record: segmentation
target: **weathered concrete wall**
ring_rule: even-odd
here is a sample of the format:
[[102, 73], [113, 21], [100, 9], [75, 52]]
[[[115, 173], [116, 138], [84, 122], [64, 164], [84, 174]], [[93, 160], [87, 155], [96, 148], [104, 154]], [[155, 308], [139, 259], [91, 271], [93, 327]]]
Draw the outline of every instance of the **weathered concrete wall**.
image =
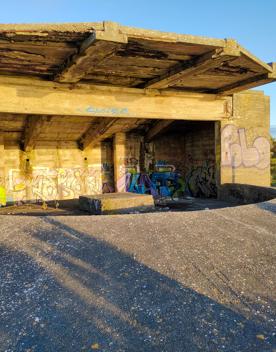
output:
[[26, 153], [12, 147], [5, 148], [5, 175], [6, 197], [7, 202], [41, 201], [76, 198], [82, 194], [100, 193], [110, 191], [114, 191], [113, 180], [113, 164], [111, 143], [103, 143], [86, 152], [79, 151], [74, 143], [63, 142], [55, 145], [44, 144], [40, 143], [32, 152]]
[[214, 123], [195, 123], [188, 127], [186, 132], [170, 134], [162, 136], [154, 141], [155, 161], [157, 167], [161, 169], [163, 165], [171, 166], [172, 171], [180, 175], [181, 192], [194, 196], [205, 196], [209, 197], [216, 196], [215, 165], [215, 158], [214, 127]]
[[251, 91], [233, 95], [233, 118], [227, 121], [221, 122], [221, 149], [220, 180], [222, 184], [227, 183], [236, 183], [266, 186], [270, 186], [270, 145], [269, 126], [270, 122], [269, 101], [269, 97], [258, 91]]
[[205, 196], [212, 197], [216, 196], [215, 169], [214, 123], [198, 123], [194, 124], [190, 124], [186, 132], [177, 133], [176, 131], [169, 132], [155, 139], [150, 143], [144, 144], [142, 137], [133, 135], [126, 138], [126, 146], [124, 150], [124, 160], [120, 161], [120, 176], [121, 184], [118, 188], [121, 192], [124, 188], [123, 182], [126, 182], [125, 188], [127, 191], [141, 193], [150, 193], [155, 196], [180, 196], [186, 194], [194, 196]]

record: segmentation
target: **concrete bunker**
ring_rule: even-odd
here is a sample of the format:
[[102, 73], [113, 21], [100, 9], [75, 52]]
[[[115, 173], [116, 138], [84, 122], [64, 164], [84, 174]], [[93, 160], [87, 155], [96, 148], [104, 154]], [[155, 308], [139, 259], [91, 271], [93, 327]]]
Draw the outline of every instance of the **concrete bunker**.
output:
[[0, 205], [33, 203], [60, 202], [86, 195], [119, 192], [128, 192], [140, 194], [151, 194], [156, 198], [161, 197], [179, 198], [185, 196], [217, 198], [224, 184], [246, 184], [266, 187], [270, 185], [269, 100], [262, 92], [247, 90], [276, 80], [276, 64], [265, 64], [231, 39], [219, 39], [164, 33], [127, 27], [108, 22], [67, 25], [1, 25], [0, 84]]
[[[140, 194], [150, 194], [155, 198], [165, 197], [178, 198], [187, 195], [195, 197], [216, 197], [217, 191], [215, 172], [215, 122], [160, 120], [145, 120], [134, 123], [121, 119], [109, 127], [109, 133], [92, 147], [82, 151], [81, 144], [85, 136], [85, 129], [91, 125], [91, 118], [55, 116], [48, 117], [43, 120], [43, 126], [37, 130], [34, 148], [19, 146], [22, 133], [27, 133], [25, 125], [42, 119], [38, 116], [26, 117], [22, 115], [7, 115], [2, 117], [6, 125], [6, 135], [4, 147], [5, 161], [5, 193], [1, 195], [8, 205], [15, 203], [56, 201], [75, 199], [81, 195], [120, 192], [130, 192]], [[111, 132], [122, 129], [122, 125], [127, 128], [127, 132]], [[107, 125], [111, 119], [101, 117], [100, 121], [106, 119]], [[31, 133], [35, 133], [35, 127], [33, 124]], [[26, 136], [23, 142], [26, 146]]]

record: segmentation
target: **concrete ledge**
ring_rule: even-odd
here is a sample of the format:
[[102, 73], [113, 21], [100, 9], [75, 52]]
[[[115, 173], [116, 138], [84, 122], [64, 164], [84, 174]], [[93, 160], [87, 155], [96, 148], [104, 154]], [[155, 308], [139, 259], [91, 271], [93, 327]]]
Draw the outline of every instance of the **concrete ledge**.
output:
[[272, 187], [265, 187], [252, 185], [240, 184], [231, 184], [230, 183], [221, 185], [218, 189], [218, 200], [225, 200], [235, 202], [239, 204], [248, 204], [262, 202], [270, 200], [276, 198], [276, 188]]
[[79, 205], [80, 209], [94, 215], [109, 214], [123, 213], [131, 211], [138, 211], [143, 210], [150, 209], [154, 208], [154, 198], [150, 195], [146, 195], [131, 193], [106, 193], [106, 194], [83, 196], [79, 196]]

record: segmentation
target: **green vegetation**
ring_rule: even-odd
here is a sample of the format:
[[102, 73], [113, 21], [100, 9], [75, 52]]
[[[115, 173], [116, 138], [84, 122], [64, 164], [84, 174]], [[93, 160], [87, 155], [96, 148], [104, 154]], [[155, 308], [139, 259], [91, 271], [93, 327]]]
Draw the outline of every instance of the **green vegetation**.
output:
[[271, 157], [271, 176], [272, 182], [271, 180], [272, 186], [276, 187], [276, 139], [272, 139]]

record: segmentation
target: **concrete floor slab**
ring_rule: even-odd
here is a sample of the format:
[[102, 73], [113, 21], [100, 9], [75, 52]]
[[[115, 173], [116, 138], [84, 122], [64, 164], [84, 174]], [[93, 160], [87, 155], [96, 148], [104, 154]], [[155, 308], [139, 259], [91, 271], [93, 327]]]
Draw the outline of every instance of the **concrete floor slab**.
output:
[[173, 352], [221, 351], [234, 352], [251, 351], [262, 352], [275, 350], [275, 297], [276, 201], [212, 210], [107, 216], [103, 217], [95, 216], [0, 216], [0, 254], [1, 258], [0, 277], [0, 351], [62, 351], [110, 351]]

